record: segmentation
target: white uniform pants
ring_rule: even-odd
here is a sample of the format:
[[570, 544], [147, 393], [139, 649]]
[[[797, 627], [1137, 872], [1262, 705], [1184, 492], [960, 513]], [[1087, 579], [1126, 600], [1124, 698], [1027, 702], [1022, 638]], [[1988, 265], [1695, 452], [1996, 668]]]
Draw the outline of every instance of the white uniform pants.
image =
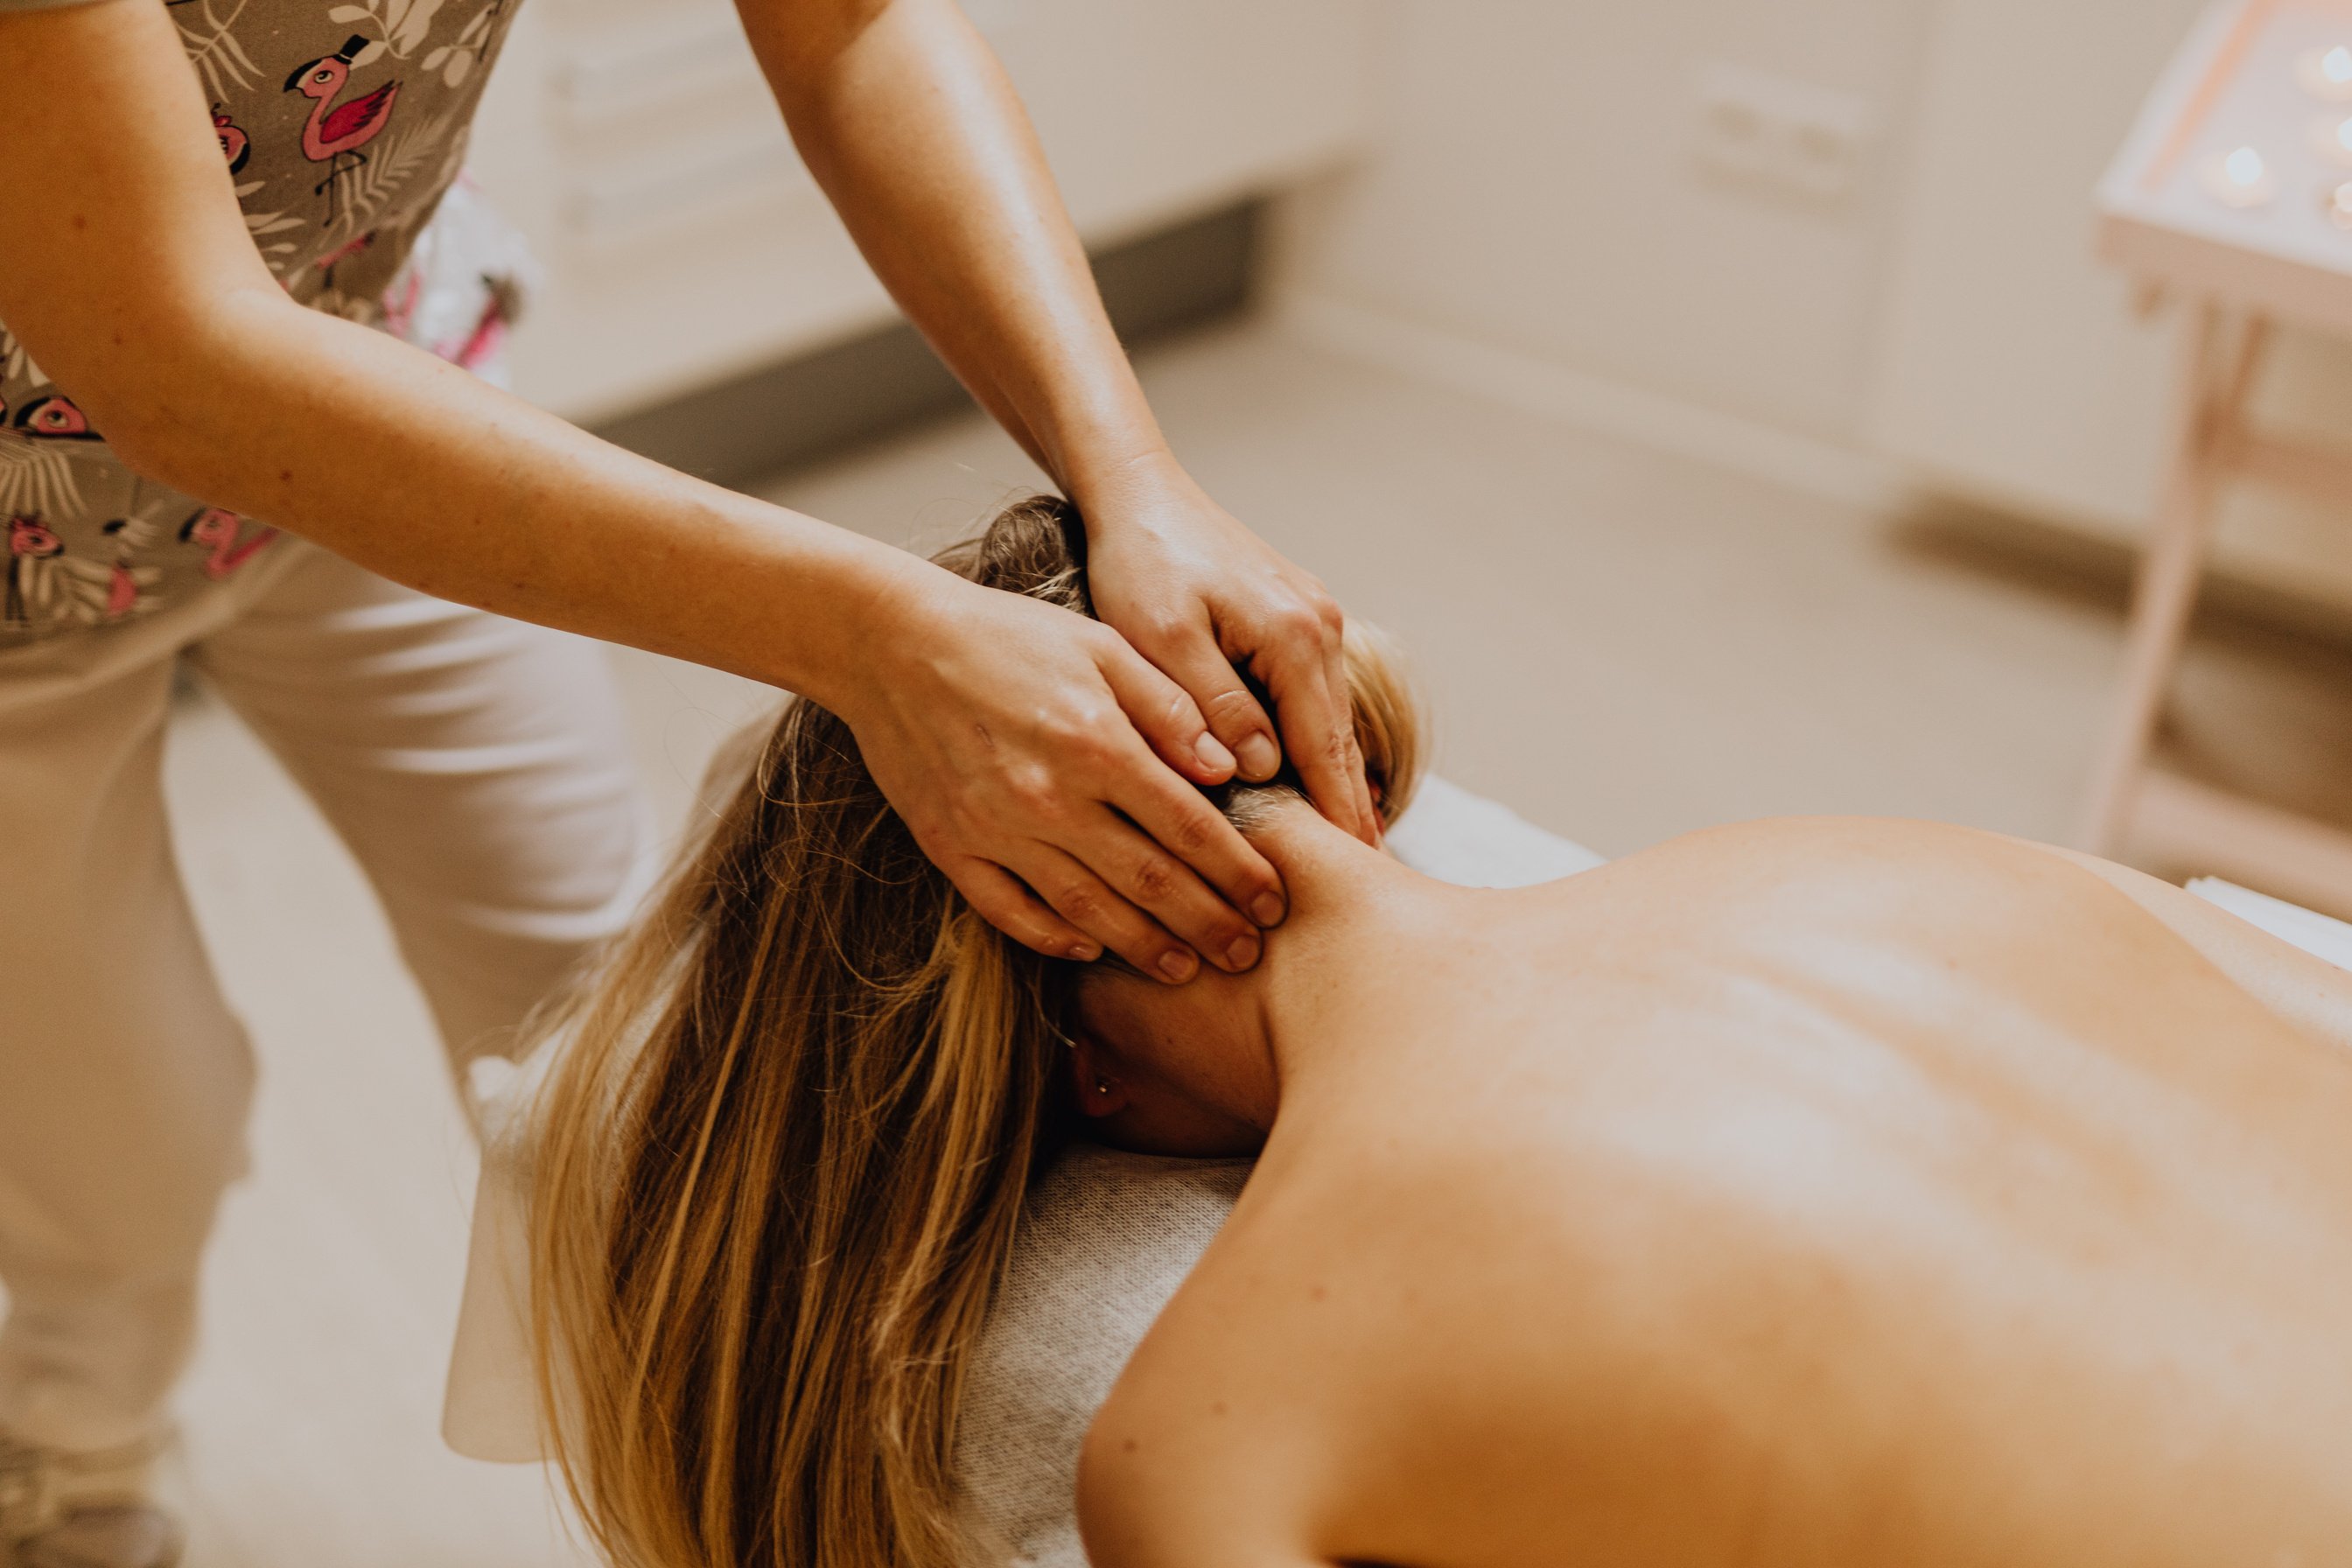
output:
[[0, 1423], [35, 1441], [83, 1449], [132, 1441], [152, 1431], [192, 1342], [199, 1258], [224, 1187], [240, 1173], [253, 1066], [244, 1034], [218, 990], [180, 883], [163, 808], [160, 767], [174, 660], [184, 655], [248, 722], [320, 807], [370, 877], [456, 1063], [505, 1046], [514, 1026], [577, 957], [625, 919], [643, 827], [603, 655], [591, 644], [417, 595], [291, 537], [278, 539], [216, 593], [134, 623], [0, 652], [0, 1275], [10, 1310], [0, 1337]]

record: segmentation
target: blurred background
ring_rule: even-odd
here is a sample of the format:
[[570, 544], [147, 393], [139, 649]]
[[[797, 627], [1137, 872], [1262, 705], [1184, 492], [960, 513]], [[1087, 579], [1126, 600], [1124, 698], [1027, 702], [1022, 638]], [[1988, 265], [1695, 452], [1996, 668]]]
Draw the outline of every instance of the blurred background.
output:
[[[1928, 816], [2061, 842], [2076, 837], [2122, 667], [2129, 579], [2177, 442], [2175, 347], [2185, 316], [2099, 258], [2095, 190], [2201, 9], [2177, 0], [968, 0], [1024, 92], [1175, 449], [1217, 498], [1406, 644], [1435, 722], [1441, 772], [1611, 855], [1708, 824], [1792, 811]], [[213, 1265], [210, 1337], [188, 1405], [203, 1563], [495, 1564], [573, 1561], [541, 1477], [456, 1460], [434, 1436], [472, 1173], [428, 1028], [357, 871], [254, 742], [199, 692], [179, 714], [171, 772], [184, 859], [221, 967], [267, 1062], [253, 1181], [235, 1197]], [[627, 445], [884, 539], [936, 546], [1039, 479], [900, 323], [793, 156], [724, 0], [532, 0], [502, 61], [473, 147], [478, 184], [529, 235], [544, 273], [515, 351], [521, 392]], [[2352, 822], [2352, 508], [2230, 486], [2163, 741], [2170, 766], [2322, 822]], [[667, 661], [618, 653], [644, 768], [667, 825], [686, 821], [709, 750], [773, 694]], [[2250, 395], [2262, 419], [2318, 449], [2352, 437], [2352, 352], [2288, 328]], [[2148, 855], [2168, 875], [2216, 868]]]

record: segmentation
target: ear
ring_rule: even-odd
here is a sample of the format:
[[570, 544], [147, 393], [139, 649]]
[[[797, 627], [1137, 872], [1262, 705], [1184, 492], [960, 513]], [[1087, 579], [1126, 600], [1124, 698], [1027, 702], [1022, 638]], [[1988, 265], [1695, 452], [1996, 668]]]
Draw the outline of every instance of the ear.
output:
[[1074, 1039], [1068, 1056], [1074, 1100], [1082, 1114], [1089, 1118], [1107, 1118], [1125, 1110], [1129, 1102], [1126, 1085], [1110, 1066], [1109, 1053], [1083, 1033]]

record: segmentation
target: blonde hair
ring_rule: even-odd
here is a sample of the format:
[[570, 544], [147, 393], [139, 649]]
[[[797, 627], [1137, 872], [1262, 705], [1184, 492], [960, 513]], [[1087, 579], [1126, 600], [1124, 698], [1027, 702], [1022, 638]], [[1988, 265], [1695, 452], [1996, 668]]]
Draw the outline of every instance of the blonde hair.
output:
[[[985, 924], [929, 861], [867, 774], [847, 726], [812, 702], [790, 702], [700, 847], [682, 858], [651, 910], [546, 1028], [565, 1040], [539, 1112], [530, 1262], [542, 1415], [566, 1479], [600, 1548], [629, 1568], [963, 1568], [950, 1454], [967, 1359], [1011, 1251], [1027, 1185], [1066, 1127], [1058, 1056], [1072, 966], [1035, 956]], [[1014, 506], [940, 562], [975, 582], [1087, 612], [1079, 521], [1066, 502], [1041, 497]], [[1360, 740], [1384, 816], [1401, 814], [1416, 773], [1417, 730], [1408, 692], [1376, 641], [1351, 626], [1347, 653]]]

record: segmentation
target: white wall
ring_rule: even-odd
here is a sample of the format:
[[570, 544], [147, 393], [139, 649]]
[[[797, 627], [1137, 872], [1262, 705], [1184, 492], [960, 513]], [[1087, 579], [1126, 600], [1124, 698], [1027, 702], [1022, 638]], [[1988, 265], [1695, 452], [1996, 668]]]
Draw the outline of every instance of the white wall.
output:
[[[1874, 434], [1926, 479], [2114, 538], [2136, 538], [2154, 506], [2179, 324], [2178, 309], [2148, 320], [2135, 310], [2126, 279], [2093, 255], [2090, 189], [2116, 151], [2147, 91], [2206, 0], [1973, 0], [1943, 7], [1934, 37], [1885, 331]], [[2215, 554], [2235, 572], [2309, 596], [2352, 604], [2352, 521], [2320, 506], [2239, 486], [2225, 500]], [[2283, 340], [2257, 396], [2257, 416], [2283, 429], [2339, 441], [2352, 426], [2352, 353], [2332, 342], [2297, 336]]]
[[[1377, 93], [1370, 156], [1290, 203], [1281, 292], [1305, 328], [1342, 347], [1812, 488], [1885, 500], [1905, 484], [1949, 490], [2116, 538], [2137, 532], [2157, 481], [2170, 328], [2133, 314], [2126, 284], [2094, 255], [2093, 186], [2203, 0], [1376, 0]], [[1860, 98], [1878, 132], [1858, 188], [1842, 204], [1797, 201], [1723, 182], [1696, 158], [1695, 80], [1715, 62], [1757, 68]], [[2352, 604], [2352, 521], [2250, 493], [2227, 507], [2221, 553], [2239, 571]], [[2352, 431], [2352, 353], [2305, 341], [2287, 342], [2264, 402], [2273, 417], [2310, 431]]]
[[[1299, 206], [1286, 287], [1803, 435], [1858, 445], [1864, 433], [1875, 326], [1897, 206], [1894, 199], [1932, 0], [1380, 0], [1374, 153], [1359, 171]], [[1736, 187], [1707, 173], [1694, 153], [1697, 77], [1710, 62], [1750, 66], [1861, 98], [1881, 128], [1875, 148], [1851, 198], [1828, 205]]]
[[[472, 165], [497, 204], [525, 229], [548, 274], [515, 343], [518, 390], [572, 418], [602, 419], [887, 322], [896, 313], [793, 153], [727, 0], [536, 0], [523, 13], [486, 100]], [[1356, 147], [1366, 111], [1364, 0], [968, 0], [967, 10], [993, 43], [1026, 100], [1083, 237], [1110, 244], [1326, 169]]]
[[1972, 0], [1943, 8], [1932, 41], [1884, 349], [1876, 434], [1928, 475], [2033, 510], [2102, 525], [2144, 515], [2151, 500], [2169, 360], [2165, 333], [2135, 318], [2126, 280], [2095, 258], [2092, 190], [2119, 147], [2143, 98], [2204, 3], [2200, 0]]

